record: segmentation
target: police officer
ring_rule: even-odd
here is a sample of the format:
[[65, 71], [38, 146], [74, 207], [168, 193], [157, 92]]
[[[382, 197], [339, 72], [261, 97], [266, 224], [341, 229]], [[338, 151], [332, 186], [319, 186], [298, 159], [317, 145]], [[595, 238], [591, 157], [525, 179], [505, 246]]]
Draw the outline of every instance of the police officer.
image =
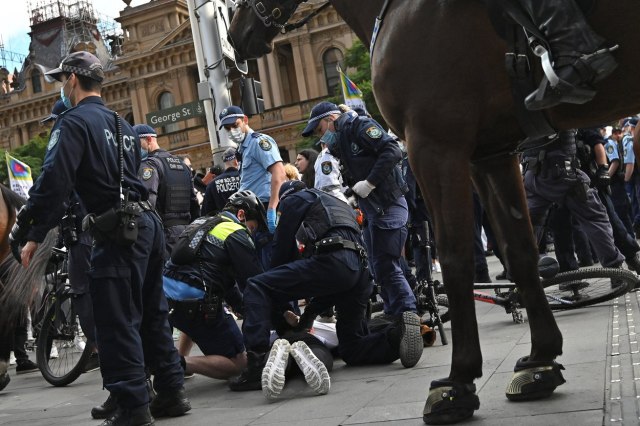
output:
[[171, 252], [173, 246], [182, 232], [188, 224], [199, 216], [200, 210], [193, 186], [190, 169], [177, 157], [160, 148], [157, 142], [157, 134], [153, 128], [145, 124], [138, 124], [133, 127], [140, 139], [143, 160], [140, 167], [139, 176], [149, 193], [149, 200], [161, 217], [164, 229], [166, 249], [166, 259]]
[[[153, 423], [152, 412], [155, 417], [183, 414], [191, 408], [183, 388], [183, 374], [173, 342], [167, 316], [168, 310], [162, 290], [162, 258], [164, 243], [160, 220], [147, 202], [148, 192], [137, 177], [140, 160], [140, 149], [136, 132], [126, 123], [105, 107], [100, 95], [104, 73], [100, 61], [92, 54], [82, 51], [73, 53], [63, 59], [59, 67], [46, 73], [62, 83], [61, 98], [69, 109], [58, 118], [51, 134], [41, 174], [31, 190], [26, 209], [21, 212], [11, 236], [13, 243], [26, 242], [21, 252], [23, 266], [28, 266], [39, 243], [62, 216], [64, 203], [72, 190], [76, 191], [90, 216], [85, 220], [95, 238], [91, 260], [91, 292], [104, 386], [117, 398], [118, 410], [104, 425], [137, 425]], [[145, 363], [155, 375], [155, 387], [158, 393], [149, 411], [149, 396], [146, 386]]]
[[635, 164], [635, 156], [633, 146], [633, 133], [638, 121], [638, 117], [628, 117], [623, 123], [623, 136], [622, 143], [624, 152], [625, 170], [625, 189], [631, 201], [632, 207], [632, 215], [634, 231], [636, 238], [640, 237], [640, 174], [638, 168]]
[[[550, 56], [553, 60], [548, 65], [552, 67], [560, 81], [552, 87], [545, 75], [538, 88], [525, 99], [525, 106], [531, 110], [546, 109], [562, 103], [573, 103], [582, 104], [592, 99], [596, 92], [591, 85], [603, 79], [615, 70], [617, 64], [604, 39], [593, 31], [587, 22], [580, 8], [574, 0], [551, 1], [547, 0], [518, 0], [519, 5], [530, 17], [534, 25], [539, 28], [550, 48]], [[503, 4], [505, 0], [493, 0], [489, 3]]]
[[542, 140], [539, 145], [525, 150], [523, 160], [525, 169], [524, 182], [531, 221], [539, 241], [542, 236], [545, 222], [549, 209], [553, 203], [566, 206], [588, 236], [602, 265], [606, 267], [619, 267], [625, 259], [614, 244], [611, 226], [605, 209], [597, 196], [595, 189], [589, 187], [590, 180], [585, 173], [579, 169], [576, 157], [576, 130], [561, 131], [555, 140]]
[[[304, 312], [304, 325], [312, 322], [316, 315], [334, 304], [337, 311], [337, 324], [338, 350], [343, 360], [350, 365], [377, 364], [389, 363], [400, 358], [404, 367], [413, 367], [420, 359], [423, 347], [419, 317], [414, 312], [404, 312], [398, 321], [387, 326], [380, 332], [369, 332], [366, 320], [366, 309], [372, 290], [361, 233], [352, 209], [349, 205], [322, 191], [315, 189], [304, 189], [304, 183], [297, 181], [289, 181], [282, 185], [278, 210], [281, 216], [275, 236], [271, 269], [248, 280], [244, 296], [245, 314], [243, 332], [248, 353], [248, 366], [241, 376], [230, 381], [230, 389], [238, 391], [260, 389], [264, 355], [269, 348], [272, 309], [283, 305], [290, 301], [313, 297], [313, 302]], [[298, 243], [305, 247], [300, 259]]]
[[276, 223], [276, 208], [278, 204], [278, 194], [280, 186], [286, 179], [283, 163], [276, 142], [270, 136], [253, 131], [248, 124], [248, 118], [238, 106], [230, 106], [222, 111], [219, 116], [221, 121], [220, 129], [225, 128], [230, 139], [239, 145], [237, 152], [241, 159], [241, 174], [240, 191], [249, 190], [253, 191], [266, 206], [267, 210], [267, 224], [271, 233], [275, 233]]
[[340, 172], [340, 164], [337, 158], [330, 153], [326, 143], [325, 144], [320, 140], [315, 144], [321, 146], [321, 151], [316, 160], [314, 165], [315, 175], [315, 180], [314, 187], [331, 194], [345, 202], [349, 202], [348, 201], [344, 194], [345, 188], [343, 186], [342, 178]]
[[624, 225], [629, 234], [634, 238], [633, 221], [631, 215], [631, 205], [625, 189], [624, 181], [626, 166], [625, 161], [629, 161], [629, 157], [624, 155], [624, 149], [622, 143], [622, 130], [618, 128], [613, 128], [611, 134], [607, 140], [605, 146], [605, 150], [609, 164], [609, 169], [611, 198], [617, 215]]
[[327, 146], [332, 155], [339, 159], [342, 169], [342, 177], [345, 183], [352, 188], [367, 222], [364, 235], [374, 278], [381, 287], [381, 293], [384, 303], [384, 313], [393, 317], [399, 317], [404, 311], [416, 311], [416, 300], [404, 275], [400, 266], [400, 258], [407, 236], [408, 207], [403, 194], [406, 192], [406, 184], [402, 178], [399, 164], [402, 158], [402, 153], [395, 140], [370, 118], [358, 116], [354, 111], [342, 113], [336, 105], [329, 102], [322, 102], [313, 107], [308, 123], [302, 133], [306, 138], [315, 132]]
[[236, 157], [236, 149], [232, 147], [225, 149], [222, 158], [224, 165], [224, 171], [215, 177], [207, 186], [202, 207], [202, 214], [214, 214], [221, 211], [226, 204], [230, 196], [234, 193], [238, 191], [240, 184], [240, 174], [238, 167], [239, 163]]
[[231, 196], [223, 211], [214, 216], [202, 217], [188, 226], [175, 247], [170, 260], [166, 265], [164, 273], [164, 290], [172, 312], [170, 316], [171, 324], [189, 336], [200, 348], [204, 355], [183, 358], [186, 374], [197, 373], [220, 379], [226, 379], [239, 374], [246, 365], [246, 356], [241, 332], [232, 316], [224, 310], [221, 303], [233, 289], [236, 283], [243, 291], [247, 279], [262, 272], [250, 232], [266, 227], [266, 219], [263, 205], [251, 191], [240, 191]]

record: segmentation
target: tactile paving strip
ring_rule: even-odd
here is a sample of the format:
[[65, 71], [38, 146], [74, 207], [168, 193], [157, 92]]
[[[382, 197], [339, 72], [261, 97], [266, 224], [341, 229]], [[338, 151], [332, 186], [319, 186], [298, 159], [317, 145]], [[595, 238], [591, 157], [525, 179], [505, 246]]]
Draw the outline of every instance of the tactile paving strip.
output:
[[639, 394], [640, 386], [640, 351], [636, 329], [635, 319], [640, 319], [640, 292], [631, 292], [614, 300], [612, 307], [611, 332], [609, 336], [607, 362], [605, 398], [605, 425], [638, 425], [640, 421], [640, 398]]

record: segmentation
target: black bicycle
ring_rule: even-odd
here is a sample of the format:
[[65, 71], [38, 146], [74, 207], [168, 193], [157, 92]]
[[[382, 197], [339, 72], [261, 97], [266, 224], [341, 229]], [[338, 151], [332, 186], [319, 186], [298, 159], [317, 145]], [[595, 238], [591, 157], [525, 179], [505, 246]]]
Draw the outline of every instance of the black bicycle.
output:
[[[560, 273], [552, 277], [541, 280], [550, 308], [555, 311], [583, 308], [610, 300], [622, 295], [635, 288], [640, 279], [634, 272], [628, 270], [613, 268], [586, 268], [577, 270]], [[522, 304], [515, 283], [497, 283], [483, 284], [475, 283], [474, 288], [474, 299], [482, 302], [494, 304], [504, 307], [506, 312], [512, 315], [514, 323], [524, 323], [524, 317], [521, 310]], [[444, 294], [437, 294], [437, 303], [443, 307], [448, 308], [448, 297]], [[441, 315], [441, 319], [444, 323], [450, 319], [448, 311]], [[480, 290], [494, 290], [494, 294], [484, 292]]]
[[70, 290], [68, 279], [68, 255], [65, 249], [53, 248], [45, 277], [45, 286], [44, 293], [34, 319], [34, 333], [37, 365], [46, 381], [55, 386], [65, 386], [76, 380], [82, 374], [93, 349], [86, 343], [86, 338], [82, 332], [72, 301], [75, 296]]

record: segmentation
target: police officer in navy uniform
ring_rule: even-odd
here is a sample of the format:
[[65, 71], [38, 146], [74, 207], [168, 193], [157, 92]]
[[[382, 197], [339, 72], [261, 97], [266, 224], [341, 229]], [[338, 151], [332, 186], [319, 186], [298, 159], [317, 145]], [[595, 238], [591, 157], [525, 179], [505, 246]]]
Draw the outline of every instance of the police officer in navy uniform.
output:
[[597, 195], [596, 190], [589, 187], [590, 181], [586, 174], [578, 168], [578, 162], [576, 156], [576, 130], [560, 131], [555, 140], [542, 139], [537, 145], [524, 150], [523, 161], [525, 169], [524, 182], [531, 221], [538, 241], [542, 238], [545, 222], [549, 209], [553, 203], [567, 207], [572, 215], [589, 237], [602, 267], [619, 267], [625, 259], [615, 246], [610, 222], [605, 209]]
[[[302, 323], [308, 326], [318, 314], [335, 304], [337, 315], [336, 331], [339, 343], [338, 350], [343, 360], [350, 365], [378, 364], [389, 363], [399, 358], [406, 368], [412, 367], [419, 361], [423, 349], [419, 317], [413, 312], [405, 311], [397, 321], [388, 325], [380, 332], [370, 332], [367, 326], [366, 309], [372, 290], [361, 233], [352, 208], [346, 203], [318, 189], [305, 189], [304, 182], [288, 181], [282, 185], [278, 210], [281, 216], [274, 238], [274, 246], [271, 269], [248, 280], [244, 295], [245, 314], [243, 329], [249, 365], [241, 376], [229, 382], [230, 388], [235, 391], [256, 390], [261, 388], [261, 373], [265, 363], [264, 356], [269, 349], [272, 312], [286, 305], [289, 301], [312, 297], [314, 302], [304, 311]], [[299, 244], [305, 246], [300, 259]]]
[[[263, 205], [251, 191], [241, 191], [232, 195], [223, 211], [211, 217], [201, 217], [189, 225], [174, 248], [171, 258], [166, 264], [164, 274], [164, 290], [171, 308], [170, 323], [186, 334], [199, 346], [204, 356], [182, 358], [186, 373], [197, 373], [220, 379], [226, 379], [239, 374], [246, 365], [246, 356], [241, 332], [232, 316], [224, 310], [221, 303], [223, 299], [232, 304], [228, 297], [237, 283], [240, 290], [244, 290], [247, 279], [262, 272], [251, 233], [259, 228], [266, 228], [266, 217]], [[238, 304], [233, 309], [241, 309], [241, 299]]]
[[149, 200], [161, 217], [165, 233], [166, 257], [171, 253], [171, 249], [186, 226], [199, 216], [200, 210], [193, 186], [190, 169], [179, 158], [160, 148], [157, 142], [157, 134], [153, 128], [145, 124], [138, 124], [133, 127], [140, 139], [143, 159], [140, 169], [139, 176], [149, 193]]
[[364, 237], [369, 255], [369, 260], [375, 280], [381, 287], [381, 293], [384, 303], [384, 313], [392, 317], [399, 317], [405, 311], [416, 311], [416, 299], [400, 267], [400, 258], [407, 236], [408, 207], [404, 195], [407, 190], [399, 165], [402, 158], [402, 153], [396, 141], [391, 137], [374, 121], [367, 117], [358, 116], [354, 111], [342, 113], [336, 105], [329, 102], [322, 102], [313, 107], [308, 123], [302, 133], [305, 137], [315, 133], [321, 137], [321, 141], [327, 145], [331, 154], [338, 158], [342, 167], [342, 177], [345, 183], [352, 188], [367, 222], [364, 232]]
[[224, 164], [225, 170], [215, 177], [207, 186], [202, 207], [202, 214], [214, 214], [219, 212], [223, 209], [231, 195], [239, 190], [240, 184], [240, 173], [238, 169], [239, 164], [236, 155], [236, 149], [232, 147], [225, 149], [222, 158]]
[[[59, 67], [46, 73], [62, 83], [61, 97], [69, 109], [58, 118], [51, 134], [41, 174], [30, 191], [27, 207], [20, 213], [11, 237], [13, 244], [26, 242], [21, 252], [23, 266], [28, 266], [38, 245], [49, 230], [59, 222], [71, 191], [75, 190], [90, 216], [85, 222], [91, 225], [94, 241], [91, 257], [90, 285], [104, 387], [118, 400], [118, 411], [102, 425], [145, 425], [154, 423], [152, 416], [181, 415], [191, 408], [184, 394], [183, 375], [169, 325], [167, 303], [162, 290], [162, 264], [164, 241], [160, 220], [147, 202], [148, 192], [137, 177], [140, 161], [140, 148], [137, 135], [130, 125], [105, 107], [100, 95], [104, 72], [100, 61], [92, 54], [82, 51], [73, 53], [63, 59]], [[146, 383], [145, 364], [155, 376], [154, 386], [158, 393], [150, 409]], [[121, 127], [121, 144], [117, 139], [117, 119]], [[120, 219], [125, 226], [119, 227]]]

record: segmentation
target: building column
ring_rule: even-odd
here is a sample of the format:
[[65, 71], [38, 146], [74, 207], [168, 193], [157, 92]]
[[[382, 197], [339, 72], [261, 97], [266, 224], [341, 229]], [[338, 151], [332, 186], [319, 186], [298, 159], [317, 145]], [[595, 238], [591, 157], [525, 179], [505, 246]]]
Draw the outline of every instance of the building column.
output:
[[310, 35], [301, 36], [301, 41], [303, 57], [304, 61], [310, 68], [307, 73], [309, 77], [308, 82], [308, 91], [309, 99], [316, 98], [322, 96], [324, 91], [320, 89], [320, 85], [318, 79], [323, 74], [317, 75], [316, 70], [311, 68], [316, 67], [314, 57], [311, 46], [311, 39]]
[[279, 72], [276, 60], [275, 59], [275, 54], [273, 52], [267, 55], [267, 63], [269, 71], [269, 81], [272, 88], [273, 103], [272, 107], [278, 107], [282, 105], [281, 86], [279, 80]]
[[305, 100], [309, 99], [307, 90], [306, 75], [306, 71], [302, 57], [302, 53], [300, 47], [300, 42], [299, 37], [291, 40], [292, 49], [298, 89], [300, 100]]
[[[270, 83], [268, 84], [263, 84], [262, 88], [263, 92], [263, 97], [265, 104], [265, 110], [270, 109], [274, 107], [273, 96], [273, 91]], [[267, 67], [266, 61], [264, 56], [257, 59], [258, 71], [260, 80], [265, 82], [269, 80], [269, 73]]]

